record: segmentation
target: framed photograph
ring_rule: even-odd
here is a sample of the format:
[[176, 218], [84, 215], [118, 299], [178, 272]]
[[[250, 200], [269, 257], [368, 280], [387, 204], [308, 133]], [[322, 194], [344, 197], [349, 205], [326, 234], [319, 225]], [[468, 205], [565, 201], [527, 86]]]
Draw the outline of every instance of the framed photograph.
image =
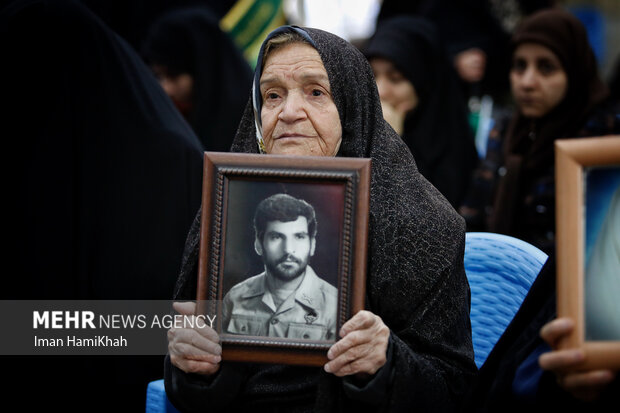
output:
[[620, 369], [620, 136], [559, 140], [555, 142], [556, 171], [557, 266], [557, 287], [558, 315], [570, 317], [576, 321], [576, 329], [570, 337], [560, 344], [560, 348], [583, 348], [586, 354], [583, 369], [602, 368]]
[[364, 307], [370, 182], [370, 159], [295, 156], [205, 152], [197, 297], [200, 312], [217, 314], [215, 325], [222, 341], [222, 358], [226, 360], [307, 365], [321, 365], [327, 362], [327, 349], [338, 340], [338, 332], [343, 324]]

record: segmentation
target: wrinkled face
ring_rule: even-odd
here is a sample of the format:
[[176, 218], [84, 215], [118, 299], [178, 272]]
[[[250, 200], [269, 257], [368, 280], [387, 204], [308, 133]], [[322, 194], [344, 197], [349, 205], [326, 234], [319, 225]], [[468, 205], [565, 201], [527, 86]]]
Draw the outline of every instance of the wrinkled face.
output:
[[258, 254], [262, 256], [265, 265], [268, 272], [272, 275], [281, 280], [286, 281], [292, 280], [303, 274], [307, 266], [309, 257], [314, 254], [315, 244], [315, 239], [308, 234], [308, 222], [306, 217], [300, 216], [294, 221], [285, 222], [279, 221], [272, 221], [268, 222], [262, 240], [256, 240], [255, 247]]
[[401, 113], [406, 113], [411, 111], [416, 108], [419, 102], [417, 94], [413, 85], [390, 61], [379, 57], [370, 58], [370, 63], [375, 77], [381, 101], [385, 102]]
[[561, 102], [566, 95], [568, 87], [568, 81], [566, 73], [558, 57], [548, 48], [536, 43], [523, 43], [517, 47], [513, 55], [513, 61], [510, 76], [511, 87], [514, 99], [519, 109], [524, 116], [534, 118], [540, 118], [547, 114]]
[[275, 50], [267, 57], [260, 80], [260, 91], [262, 99], [261, 117], [265, 147], [267, 154], [279, 154], [321, 156], [335, 156], [339, 148], [342, 136], [342, 129], [338, 112], [332, 97], [328, 76], [318, 52], [311, 46], [301, 43], [293, 43]]

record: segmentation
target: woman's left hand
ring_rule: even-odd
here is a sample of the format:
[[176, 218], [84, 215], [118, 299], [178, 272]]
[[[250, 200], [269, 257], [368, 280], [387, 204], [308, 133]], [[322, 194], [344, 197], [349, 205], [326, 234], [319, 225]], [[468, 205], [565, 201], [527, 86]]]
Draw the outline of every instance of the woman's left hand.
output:
[[389, 328], [385, 325], [380, 317], [366, 310], [362, 310], [344, 324], [340, 331], [341, 339], [330, 348], [327, 355], [330, 361], [324, 366], [325, 371], [340, 377], [354, 374], [363, 377], [375, 374], [386, 362], [386, 355], [390, 332]]

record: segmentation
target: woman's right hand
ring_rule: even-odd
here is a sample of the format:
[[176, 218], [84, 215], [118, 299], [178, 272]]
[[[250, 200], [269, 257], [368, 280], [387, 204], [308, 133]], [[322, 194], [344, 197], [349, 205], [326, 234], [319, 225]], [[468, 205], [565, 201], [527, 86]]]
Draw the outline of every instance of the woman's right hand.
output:
[[[194, 324], [194, 328], [170, 328], [168, 331], [168, 350], [171, 362], [173, 365], [187, 373], [192, 373], [208, 375], [214, 374], [219, 370], [222, 350], [219, 341], [219, 335], [215, 330], [203, 323], [198, 322]], [[173, 308], [183, 316], [194, 317], [196, 309], [196, 304], [192, 302], [173, 302]]]

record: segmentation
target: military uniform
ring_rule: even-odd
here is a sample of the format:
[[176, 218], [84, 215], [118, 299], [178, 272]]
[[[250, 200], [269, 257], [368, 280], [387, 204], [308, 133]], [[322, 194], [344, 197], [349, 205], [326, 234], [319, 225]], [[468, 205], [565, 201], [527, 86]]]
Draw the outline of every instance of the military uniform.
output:
[[232, 334], [308, 339], [312, 340], [334, 340], [336, 336], [337, 304], [338, 292], [336, 288], [316, 275], [311, 267], [307, 266], [304, 278], [296, 291], [292, 294], [277, 308], [271, 293], [266, 287], [266, 276], [264, 272], [248, 279], [234, 286], [225, 296], [223, 306], [223, 328], [225, 332]]

